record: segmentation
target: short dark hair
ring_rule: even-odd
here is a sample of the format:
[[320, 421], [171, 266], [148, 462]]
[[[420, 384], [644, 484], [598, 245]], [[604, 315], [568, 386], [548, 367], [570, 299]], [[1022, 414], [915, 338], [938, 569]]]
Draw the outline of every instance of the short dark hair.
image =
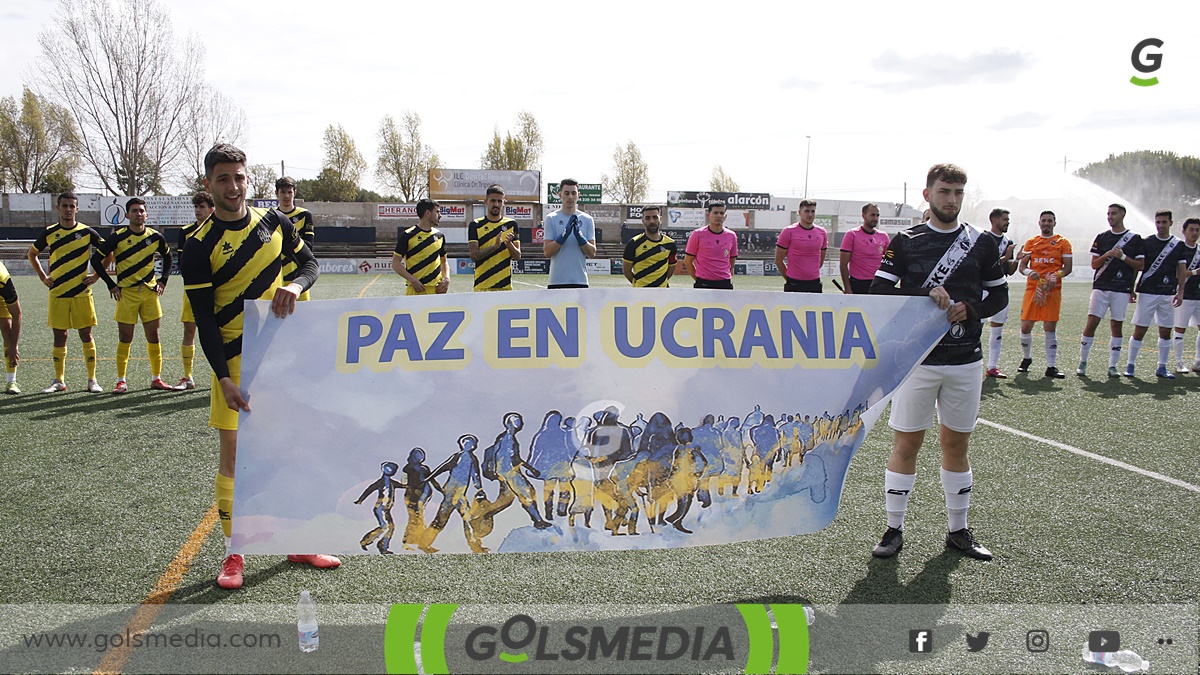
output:
[[1182, 228], [1185, 232], [1190, 225], [1195, 224], [1200, 225], [1200, 218], [1191, 217], [1193, 218], [1187, 218], [1184, 222]]
[[279, 177], [275, 182], [275, 189], [278, 190], [287, 187], [294, 189], [297, 187], [296, 180], [288, 176]]
[[439, 203], [429, 198], [421, 198], [416, 205], [416, 211], [418, 218], [423, 217], [426, 213], [439, 207]]
[[997, 207], [992, 210], [989, 215], [989, 220], [996, 220], [1005, 215], [1007, 215], [1011, 212], [1009, 210]]
[[1155, 211], [1155, 217], [1162, 216], [1166, 216], [1168, 220], [1173, 222], [1173, 215], [1172, 211], [1163, 209]]
[[199, 191], [193, 195], [192, 200], [193, 206], [200, 206], [201, 204], [205, 204], [210, 207], [215, 208], [215, 202], [211, 194], [206, 191]]
[[817, 204], [815, 200], [806, 198], [801, 200], [798, 206], [798, 210], [807, 207], [811, 207], [816, 208]]
[[1043, 210], [1039, 215], [1039, 220], [1042, 216], [1049, 215], [1057, 220], [1056, 219], [1056, 215], [1053, 211], [1047, 210]]
[[967, 181], [967, 175], [964, 169], [956, 165], [949, 163], [939, 163], [931, 167], [927, 174], [926, 190], [932, 188], [937, 179], [952, 184], [965, 184]]
[[126, 203], [125, 207], [127, 212], [134, 205], [138, 204], [147, 205], [144, 199], [135, 196], [130, 198]]
[[1117, 203], [1109, 204], [1109, 208], [1115, 208], [1120, 210], [1123, 215], [1127, 214], [1127, 210], [1124, 205]]
[[565, 178], [560, 181], [559, 186], [560, 190], [565, 186], [569, 185], [578, 187], [579, 184], [578, 181], [572, 178]]
[[656, 205], [650, 205], [648, 206], [644, 206], [642, 210], [643, 216], [648, 211], [655, 211], [661, 213], [661, 208]]
[[878, 209], [878, 205], [875, 203], [866, 203], [862, 208], [861, 214], [865, 215], [870, 208], [874, 208]]
[[498, 194], [504, 197], [505, 193], [504, 188], [498, 184], [491, 184], [486, 190], [485, 195], [489, 196], [493, 194]]
[[719, 207], [726, 208], [727, 206], [726, 201], [717, 199], [707, 202], [705, 209], [706, 209], [706, 213], [710, 213], [714, 207]]
[[70, 191], [66, 191], [58, 194], [56, 201], [56, 205], [61, 205], [61, 203], [64, 199], [71, 200], [78, 202], [78, 198], [76, 194]]
[[205, 156], [204, 160], [205, 174], [206, 177], [211, 177], [216, 165], [223, 163], [235, 163], [246, 164], [247, 160], [245, 153], [233, 145], [226, 143], [218, 143], [211, 148]]

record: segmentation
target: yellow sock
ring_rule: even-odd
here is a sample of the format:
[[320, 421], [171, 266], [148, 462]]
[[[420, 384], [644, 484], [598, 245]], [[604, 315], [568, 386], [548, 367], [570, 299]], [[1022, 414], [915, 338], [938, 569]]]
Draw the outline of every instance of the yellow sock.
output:
[[193, 372], [193, 364], [195, 349], [194, 345], [181, 345], [181, 354], [183, 365], [183, 377], [192, 378]]
[[163, 359], [162, 358], [162, 351], [160, 343], [147, 343], [147, 351], [150, 363], [152, 377], [157, 378], [161, 377]]
[[16, 371], [17, 364], [15, 361], [6, 358], [5, 361], [6, 373], [10, 374], [14, 374]]
[[232, 527], [232, 511], [234, 484], [234, 479], [217, 473], [215, 483], [216, 487], [215, 492], [218, 511], [222, 529], [225, 537], [231, 537]]
[[55, 378], [59, 381], [65, 383], [65, 360], [67, 353], [67, 348], [65, 347], [56, 347], [52, 348], [52, 355], [55, 373]]
[[116, 369], [118, 380], [124, 380], [126, 376], [128, 363], [130, 357], [131, 343], [119, 342], [116, 354]]
[[87, 367], [88, 379], [96, 379], [97, 355], [97, 350], [94, 340], [89, 342], [84, 342], [82, 349]]

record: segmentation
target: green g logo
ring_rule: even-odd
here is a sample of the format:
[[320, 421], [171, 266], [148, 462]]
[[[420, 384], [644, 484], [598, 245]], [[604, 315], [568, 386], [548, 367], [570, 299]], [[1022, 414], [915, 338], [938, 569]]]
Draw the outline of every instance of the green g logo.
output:
[[[1148, 38], [1138, 43], [1134, 48], [1131, 55], [1131, 61], [1134, 69], [1143, 74], [1150, 74], [1156, 72], [1162, 66], [1162, 54], [1155, 52], [1145, 54], [1146, 49], [1150, 47], [1161, 48], [1164, 42], [1156, 38]], [[1159, 83], [1158, 77], [1142, 78], [1134, 75], [1129, 82], [1138, 86], [1146, 87], [1155, 85]]]

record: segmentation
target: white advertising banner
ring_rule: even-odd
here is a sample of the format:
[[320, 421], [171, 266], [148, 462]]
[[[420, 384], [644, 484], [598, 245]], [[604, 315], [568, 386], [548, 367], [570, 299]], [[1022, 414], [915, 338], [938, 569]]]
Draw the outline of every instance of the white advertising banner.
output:
[[417, 219], [416, 204], [377, 204], [377, 219]]
[[[195, 215], [190, 196], [145, 196], [147, 215], [147, 226], [154, 227], [185, 225], [195, 221]], [[125, 196], [105, 196], [98, 199], [97, 209], [100, 213], [100, 225], [104, 227], [122, 227], [128, 224], [126, 216], [126, 204], [131, 197]]]
[[438, 201], [484, 201], [487, 188], [493, 184], [499, 184], [505, 191], [506, 202], [539, 202], [541, 197], [540, 171], [520, 171], [473, 169], [469, 170], [457, 169], [429, 169], [429, 197]]
[[607, 258], [603, 259], [585, 259], [585, 266], [586, 274], [591, 275], [599, 274], [602, 275], [608, 275], [611, 271], [611, 261]]
[[[718, 544], [812, 533], [830, 525], [836, 514], [850, 461], [894, 390], [949, 328], [945, 314], [925, 297], [814, 295], [771, 292], [596, 288], [592, 289], [311, 301], [285, 319], [276, 319], [265, 301], [246, 302], [241, 387], [252, 395], [253, 412], [240, 414], [232, 548], [239, 553], [455, 553], [629, 550]], [[321, 391], [321, 396], [296, 397], [296, 391]]]

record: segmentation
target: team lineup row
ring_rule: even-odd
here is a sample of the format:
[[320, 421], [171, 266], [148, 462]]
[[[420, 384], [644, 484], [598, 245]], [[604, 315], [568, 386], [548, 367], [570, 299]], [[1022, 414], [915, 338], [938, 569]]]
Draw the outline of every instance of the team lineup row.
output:
[[[892, 556], [902, 548], [903, 520], [914, 479], [916, 456], [927, 429], [939, 425], [948, 518], [947, 545], [977, 559], [990, 559], [993, 554], [976, 541], [965, 523], [972, 483], [966, 445], [979, 413], [982, 320], [1000, 318], [1009, 301], [1006, 277], [1020, 270], [1028, 279], [1021, 321], [1057, 321], [1062, 277], [1070, 273], [1070, 244], [1053, 233], [1054, 214], [1042, 213], [1043, 232], [1017, 253], [1004, 236], [1008, 213], [992, 213], [993, 229], [988, 236], [958, 221], [967, 173], [955, 165], [941, 164], [930, 168], [924, 195], [930, 206], [930, 220], [888, 238], [875, 230], [876, 215], [850, 236], [850, 255], [844, 257], [848, 292], [929, 296], [952, 324], [937, 346], [895, 395], [889, 421], [896, 435], [884, 480], [888, 528], [874, 554]], [[227, 589], [241, 586], [244, 560], [229, 548], [238, 412], [251, 410], [239, 382], [243, 301], [268, 298], [277, 317], [287, 317], [320, 273], [303, 233], [305, 219], [290, 200], [281, 199], [282, 210], [265, 211], [246, 206], [249, 183], [244, 152], [219, 144], [205, 158], [206, 195], [198, 195], [197, 222], [183, 244], [180, 266], [196, 332], [213, 373], [209, 424], [219, 430], [221, 450], [215, 492], [228, 550], [217, 583]], [[89, 363], [89, 389], [95, 390], [95, 351], [89, 328], [96, 323], [88, 287], [102, 276], [87, 272], [88, 261], [113, 256], [118, 273], [110, 289], [119, 306], [145, 294], [133, 313], [118, 315], [118, 324], [129, 325], [129, 338], [137, 320], [156, 327], [162, 311], [153, 312], [166, 280], [145, 274], [145, 262], [164, 252], [165, 244], [132, 218], [129, 233], [106, 242], [91, 229], [73, 222], [78, 200], [69, 194], [58, 197], [59, 220], [30, 248], [29, 261], [51, 293], [50, 324], [55, 334], [56, 375], [60, 375], [68, 329], [79, 329]], [[551, 259], [551, 288], [586, 286], [585, 259], [595, 255], [594, 221], [577, 209], [578, 191], [574, 181], [562, 181], [563, 208], [546, 218], [544, 252]], [[504, 191], [496, 186], [488, 190], [486, 215], [470, 224], [468, 248], [475, 265], [475, 290], [511, 289], [510, 262], [521, 255], [516, 223], [504, 217]], [[398, 241], [392, 265], [409, 283], [409, 294], [448, 291], [444, 238], [435, 230], [441, 215], [433, 201], [418, 204], [419, 223], [405, 230]], [[710, 202], [706, 225], [690, 234], [683, 263], [698, 288], [731, 288], [737, 238], [723, 227], [725, 205]], [[815, 202], [801, 205], [800, 221], [781, 232], [775, 254], [788, 291], [820, 291], [819, 273], [828, 238], [813, 222]], [[1171, 244], [1168, 254], [1152, 254], [1149, 239], [1137, 250], [1128, 236], [1116, 252], [1093, 245], [1097, 280], [1115, 273], [1115, 262], [1142, 266], [1138, 293], [1156, 295], [1146, 284], [1159, 268], [1176, 269], [1175, 283], [1196, 274], [1196, 254], [1185, 264], [1183, 252], [1195, 249], [1200, 219], [1185, 226], [1187, 242]], [[634, 285], [649, 286], [658, 277], [669, 279], [676, 246], [658, 230], [656, 209], [645, 210], [646, 230], [627, 245], [625, 273]], [[332, 556], [289, 556], [293, 561], [328, 569], [341, 564]], [[51, 273], [42, 270], [36, 254], [50, 248]], [[1187, 295], [1177, 284], [1167, 301]], [[295, 196], [283, 180], [280, 190]]]

